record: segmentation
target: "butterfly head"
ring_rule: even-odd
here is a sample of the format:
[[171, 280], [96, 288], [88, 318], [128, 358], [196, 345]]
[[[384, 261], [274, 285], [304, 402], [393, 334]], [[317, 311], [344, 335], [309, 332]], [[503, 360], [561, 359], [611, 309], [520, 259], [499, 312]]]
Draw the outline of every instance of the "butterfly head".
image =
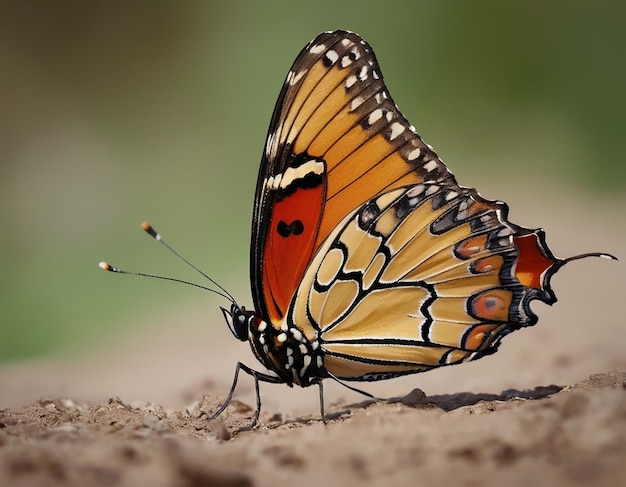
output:
[[236, 338], [242, 341], [248, 340], [249, 332], [251, 326], [255, 318], [254, 312], [246, 310], [243, 306], [240, 307], [237, 303], [233, 302], [229, 312], [226, 308], [221, 308], [225, 319], [230, 330]]

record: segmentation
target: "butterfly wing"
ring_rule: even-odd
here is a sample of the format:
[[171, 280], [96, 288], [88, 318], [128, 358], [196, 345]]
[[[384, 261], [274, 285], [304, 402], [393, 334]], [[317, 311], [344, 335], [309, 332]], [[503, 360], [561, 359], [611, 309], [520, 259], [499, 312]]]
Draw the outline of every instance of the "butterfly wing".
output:
[[506, 204], [481, 198], [474, 189], [460, 187], [432, 148], [424, 143], [391, 100], [372, 49], [356, 34], [339, 31], [321, 34], [303, 49], [291, 68], [274, 111], [258, 179], [253, 222], [251, 275], [255, 305], [259, 318], [279, 332], [296, 328], [313, 348], [323, 348], [317, 368], [347, 380], [377, 380], [468, 360], [494, 352], [503, 336], [516, 329], [537, 322], [529, 304], [535, 298], [551, 305], [556, 299], [550, 287], [550, 277], [566, 262], [554, 257], [545, 243], [543, 231], [523, 228], [509, 222]]
[[454, 178], [437, 155], [416, 133], [398, 109], [387, 91], [376, 59], [369, 45], [353, 32], [337, 31], [321, 34], [304, 48], [290, 69], [272, 117], [258, 179], [253, 219], [251, 253], [251, 281], [255, 308], [263, 320], [279, 326], [313, 256], [339, 222], [362, 204], [377, 195], [393, 189], [426, 181], [456, 186]]
[[391, 190], [371, 200], [347, 216], [330, 235], [307, 270], [292, 305], [290, 317], [310, 341], [318, 340], [324, 355], [324, 369], [336, 377], [347, 380], [379, 380], [478, 358], [496, 351], [501, 338], [512, 331], [535, 323], [537, 319], [530, 309], [530, 301], [536, 298], [550, 304], [556, 300], [549, 286], [549, 278], [564, 262], [555, 258], [544, 243], [543, 231], [525, 229], [507, 222], [507, 206], [503, 203], [484, 200], [475, 190], [436, 183], [424, 183]]

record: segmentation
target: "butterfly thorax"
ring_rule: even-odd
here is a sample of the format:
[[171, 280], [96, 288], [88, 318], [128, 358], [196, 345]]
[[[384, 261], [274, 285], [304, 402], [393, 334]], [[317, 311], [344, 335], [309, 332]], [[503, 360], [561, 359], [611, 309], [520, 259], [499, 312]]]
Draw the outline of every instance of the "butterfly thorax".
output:
[[231, 329], [237, 338], [243, 341], [249, 341], [252, 351], [260, 362], [269, 370], [273, 372], [284, 382], [290, 386], [295, 384], [305, 387], [315, 384], [321, 379], [327, 376], [323, 364], [322, 352], [317, 339], [311, 341], [294, 325], [289, 325], [285, 322], [277, 327], [270, 324], [254, 313], [233, 303], [230, 313], [223, 311]]

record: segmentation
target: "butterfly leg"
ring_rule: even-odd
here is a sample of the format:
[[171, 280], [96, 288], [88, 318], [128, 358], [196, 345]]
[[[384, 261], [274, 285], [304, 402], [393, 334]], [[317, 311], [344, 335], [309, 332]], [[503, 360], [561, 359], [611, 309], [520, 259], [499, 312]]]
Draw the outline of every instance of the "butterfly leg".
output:
[[235, 371], [233, 382], [229, 392], [224, 402], [211, 417], [211, 419], [217, 418], [226, 408], [232, 400], [237, 384], [240, 371], [243, 371], [254, 378], [255, 382], [256, 404], [256, 411], [251, 425], [245, 428], [245, 430], [254, 428], [257, 424], [261, 408], [261, 403], [259, 381], [274, 383], [280, 383], [284, 382], [280, 378], [259, 372], [249, 367], [241, 362], [238, 362]]
[[[329, 378], [333, 379], [345, 387], [355, 392], [359, 393], [368, 397], [376, 401], [387, 401], [387, 399], [377, 397], [367, 392], [357, 388], [349, 385], [332, 374], [328, 373]], [[326, 426], [327, 422], [325, 412], [324, 396], [323, 389], [323, 383], [321, 379], [317, 382], [319, 390], [320, 412], [322, 421]]]
[[337, 382], [343, 386], [355, 392], [359, 393], [376, 401], [387, 401], [387, 399], [378, 397], [370, 393], [350, 385], [340, 379], [332, 374], [327, 372], [329, 377]]
[[323, 385], [323, 381], [319, 380], [318, 384], [319, 392], [320, 410], [321, 418], [325, 426], [327, 424], [326, 418], [325, 414], [324, 399]]

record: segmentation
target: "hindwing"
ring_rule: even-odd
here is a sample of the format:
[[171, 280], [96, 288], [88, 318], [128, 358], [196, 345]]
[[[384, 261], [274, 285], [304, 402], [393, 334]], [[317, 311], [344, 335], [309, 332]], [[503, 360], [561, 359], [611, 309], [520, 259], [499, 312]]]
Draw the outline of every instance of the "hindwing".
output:
[[[311, 341], [318, 341], [323, 352], [325, 369], [333, 375], [346, 380], [378, 380], [469, 360], [495, 352], [502, 337], [511, 331], [537, 322], [528, 304], [533, 298], [552, 303], [554, 297], [548, 285], [549, 276], [558, 268], [557, 262], [543, 242], [543, 231], [523, 229], [506, 221], [507, 209], [505, 203], [483, 200], [475, 190], [432, 183], [424, 183], [391, 190], [365, 203], [342, 221], [324, 243], [305, 274], [292, 305], [290, 318]], [[522, 247], [517, 243], [524, 238], [533, 244]], [[535, 281], [528, 280], [526, 271], [531, 268]]]

